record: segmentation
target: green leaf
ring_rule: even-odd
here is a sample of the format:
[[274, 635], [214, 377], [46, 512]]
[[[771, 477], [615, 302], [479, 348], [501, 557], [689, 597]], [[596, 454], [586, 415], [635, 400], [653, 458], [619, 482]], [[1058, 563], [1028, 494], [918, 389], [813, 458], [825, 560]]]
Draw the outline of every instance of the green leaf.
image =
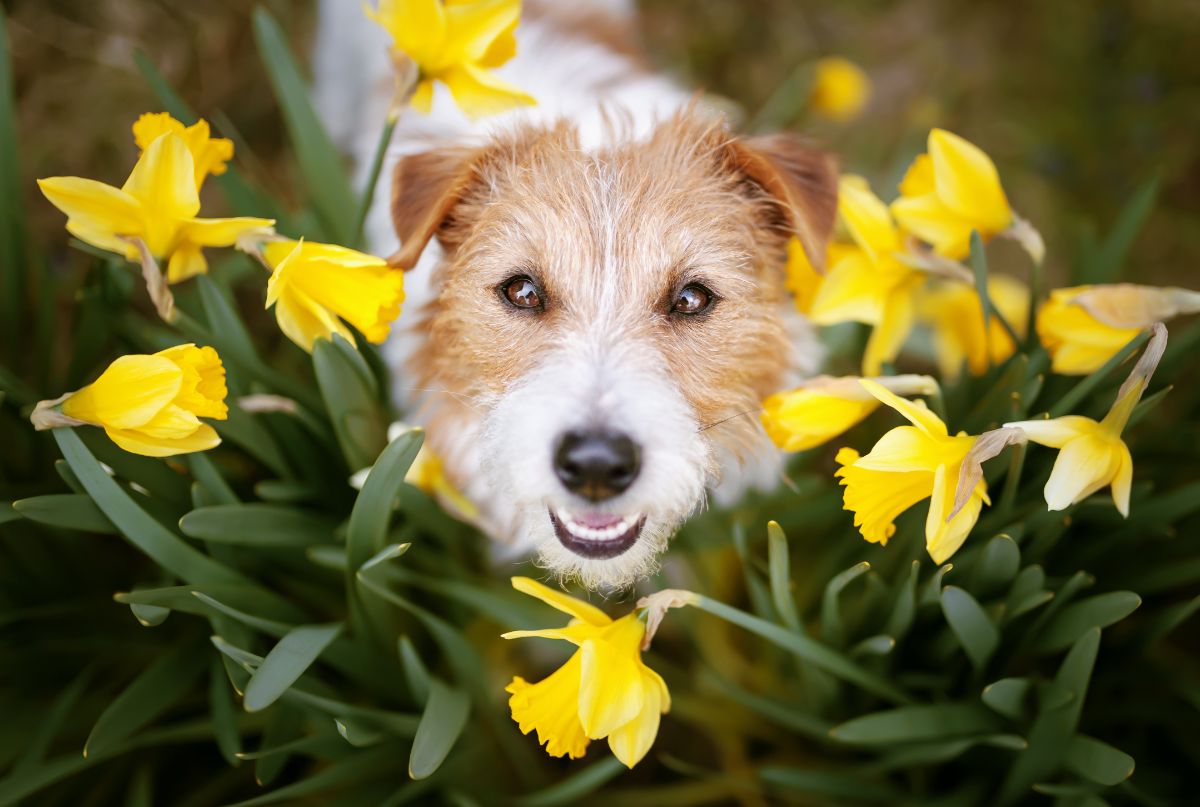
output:
[[1070, 740], [1075, 733], [1098, 652], [1101, 633], [1098, 628], [1092, 628], [1073, 645], [1061, 664], [1052, 686], [1062, 697], [1044, 700], [1038, 715], [1028, 734], [1029, 748], [1019, 754], [1000, 789], [998, 800], [999, 804], [1010, 804], [1022, 798], [1035, 783], [1044, 781], [1057, 770], [1063, 759]]
[[1087, 271], [1086, 283], [1114, 283], [1120, 278], [1121, 270], [1136, 239], [1154, 208], [1161, 183], [1157, 176], [1142, 185], [1133, 195], [1126, 204], [1091, 265], [1083, 268]]
[[[789, 790], [826, 798], [831, 803], [841, 803], [845, 800], [856, 803], [863, 801], [881, 801], [894, 802], [901, 798], [901, 792], [889, 786], [865, 781], [860, 774], [841, 773], [803, 768], [794, 768], [778, 766], [768, 766], [759, 770], [759, 778], [766, 783]], [[813, 803], [826, 803], [823, 799]]]
[[271, 749], [277, 752], [255, 758], [255, 781], [261, 786], [267, 786], [276, 780], [291, 757], [291, 753], [283, 751], [302, 731], [302, 713], [294, 709], [281, 708], [270, 710], [267, 714], [267, 721], [260, 740], [260, 748]]
[[950, 563], [946, 563], [938, 568], [926, 583], [922, 589], [917, 601], [919, 605], [923, 606], [930, 605], [939, 605], [941, 601], [941, 597], [942, 581], [946, 574], [953, 570], [954, 566]]
[[919, 561], [913, 561], [910, 567], [909, 574], [898, 584], [896, 596], [890, 611], [886, 628], [884, 632], [890, 636], [900, 639], [906, 636], [912, 625], [916, 609], [916, 590], [920, 567]]
[[374, 462], [386, 445], [386, 419], [380, 405], [369, 368], [353, 348], [341, 336], [335, 335], [332, 340], [318, 340], [314, 343], [312, 355], [313, 365], [322, 396], [340, 446], [350, 469], [356, 470], [370, 466]]
[[971, 590], [978, 596], [984, 597], [1008, 585], [1018, 573], [1020, 566], [1020, 551], [1015, 541], [1009, 535], [997, 535], [986, 543], [982, 552], [977, 558], [971, 578]]
[[210, 667], [209, 694], [209, 706], [214, 732], [214, 737], [219, 751], [229, 764], [235, 766], [240, 763], [241, 739], [236, 722], [236, 714], [229, 683], [218, 658], [214, 657]]
[[999, 632], [977, 601], [963, 589], [953, 586], [947, 586], [942, 591], [942, 610], [951, 629], [966, 652], [976, 670], [981, 670], [985, 667], [998, 646], [1000, 638]]
[[265, 8], [259, 6], [254, 13], [254, 28], [256, 40], [287, 127], [308, 192], [309, 198], [319, 214], [330, 240], [336, 243], [353, 244], [355, 240], [355, 218], [357, 204], [343, 169], [341, 158], [310, 103], [307, 85], [277, 23]]
[[325, 517], [314, 512], [272, 504], [251, 503], [213, 506], [195, 509], [180, 519], [180, 529], [189, 536], [212, 542], [261, 547], [285, 547], [302, 548], [315, 545], [334, 543], [333, 532], [336, 525]]
[[1088, 780], [1106, 786], [1114, 786], [1128, 779], [1133, 773], [1135, 766], [1135, 760], [1127, 754], [1097, 739], [1077, 733], [1068, 743], [1064, 763], [1067, 769]]
[[1051, 418], [1063, 416], [1071, 413], [1085, 400], [1096, 391], [1100, 384], [1105, 382], [1110, 373], [1150, 339], [1149, 331], [1143, 331], [1136, 335], [1124, 346], [1098, 369], [1079, 382], [1053, 405], [1049, 412]]
[[983, 702], [990, 708], [1000, 714], [1015, 720], [1021, 720], [1025, 718], [1028, 708], [1029, 695], [1032, 689], [1031, 681], [1026, 678], [1005, 678], [992, 683], [984, 688], [981, 695]]
[[42, 761], [53, 742], [69, 719], [74, 717], [75, 709], [86, 689], [94, 680], [93, 669], [89, 667], [84, 669], [56, 696], [52, 705], [39, 718], [36, 730], [26, 741], [20, 757], [13, 763], [12, 775], [32, 770]]
[[130, 603], [130, 609], [136, 620], [144, 627], [154, 627], [163, 623], [171, 613], [170, 609], [159, 606], [136, 603]]
[[791, 579], [789, 568], [789, 549], [786, 536], [777, 522], [771, 521], [767, 524], [768, 540], [769, 572], [772, 598], [780, 618], [787, 627], [797, 631], [801, 629], [800, 620], [790, 587]]
[[822, 598], [821, 619], [822, 637], [833, 646], [841, 646], [844, 642], [844, 627], [841, 617], [839, 598], [843, 590], [852, 582], [870, 569], [869, 562], [862, 562], [834, 576], [825, 587]]
[[240, 574], [207, 557], [174, 535], [138, 506], [104, 470], [83, 444], [73, 429], [62, 428], [53, 430], [53, 435], [70, 466], [99, 508], [131, 543], [170, 573], [192, 584], [239, 585], [257, 587]]
[[549, 787], [517, 798], [513, 803], [518, 807], [558, 807], [562, 805], [573, 805], [628, 769], [616, 757], [608, 756], [593, 764], [586, 766]]
[[384, 545], [395, 499], [410, 467], [420, 449], [424, 439], [424, 430], [414, 429], [403, 434], [389, 444], [372, 467], [354, 504], [347, 531], [347, 555], [350, 573], [356, 572], [376, 552]]
[[296, 627], [284, 636], [270, 651], [248, 682], [242, 704], [248, 712], [260, 711], [273, 703], [306, 671], [342, 630], [341, 623], [329, 625], [309, 625]]
[[[995, 306], [990, 297], [987, 284], [988, 272], [988, 263], [984, 243], [978, 231], [973, 230], [970, 237], [970, 258], [978, 296], [982, 304], [985, 333], [990, 329], [989, 324], [991, 319], [995, 318], [1015, 344], [1020, 344], [1021, 340], [1012, 326]], [[991, 362], [989, 350], [989, 364]]]
[[1121, 591], [1097, 595], [1066, 606], [1049, 621], [1032, 647], [1036, 652], [1052, 652], [1068, 647], [1093, 628], [1105, 628], [1125, 618], [1140, 606], [1141, 598], [1133, 592]]
[[195, 663], [197, 648], [190, 644], [180, 644], [157, 659], [130, 683], [101, 713], [85, 743], [83, 753], [85, 757], [105, 752], [148, 724], [190, 692], [194, 682], [205, 669], [205, 665]]
[[434, 678], [430, 681], [429, 696], [414, 738], [409, 760], [409, 776], [413, 779], [425, 779], [440, 767], [464, 728], [470, 711], [470, 701], [465, 693]]
[[6, 502], [0, 502], [0, 525], [11, 522], [21, 520], [22, 515], [14, 509], [12, 503]]
[[808, 637], [797, 634], [782, 627], [702, 595], [698, 594], [693, 606], [746, 629], [790, 652], [805, 661], [837, 677], [894, 702], [907, 703], [911, 700], [904, 692], [879, 675], [862, 667], [837, 651]]
[[884, 745], [936, 740], [1002, 731], [1004, 724], [993, 714], [979, 705], [967, 703], [946, 703], [942, 704], [907, 706], [857, 717], [834, 727], [829, 734], [837, 742], [853, 745]]
[[398, 641], [398, 649], [402, 667], [409, 689], [418, 703], [425, 703], [428, 697], [431, 684], [431, 678], [428, 670], [420, 658], [411, 640], [406, 636], [401, 636]]
[[19, 500], [12, 503], [13, 509], [26, 519], [49, 526], [95, 533], [110, 534], [118, 532], [112, 523], [88, 496], [77, 494], [53, 494]]

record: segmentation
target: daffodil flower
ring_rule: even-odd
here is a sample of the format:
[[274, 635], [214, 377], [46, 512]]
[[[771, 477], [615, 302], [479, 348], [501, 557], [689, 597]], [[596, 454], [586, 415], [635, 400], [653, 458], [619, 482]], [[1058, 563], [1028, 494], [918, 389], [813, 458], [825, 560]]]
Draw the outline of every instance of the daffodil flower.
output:
[[1052, 357], [1052, 371], [1067, 375], [1085, 375], [1098, 369], [1143, 330], [1154, 323], [1168, 320], [1176, 316], [1200, 311], [1200, 293], [1179, 288], [1162, 288], [1128, 284], [1069, 287], [1051, 291], [1048, 301], [1039, 309], [1036, 326], [1040, 340]]
[[871, 83], [866, 73], [855, 63], [842, 57], [827, 57], [819, 60], [815, 65], [813, 83], [809, 101], [811, 107], [817, 114], [836, 122], [848, 122], [858, 117], [870, 99]]
[[929, 133], [927, 154], [918, 155], [900, 184], [900, 196], [890, 207], [900, 226], [931, 246], [936, 253], [953, 260], [961, 260], [969, 255], [971, 232], [977, 230], [985, 241], [1000, 234], [1007, 234], [1017, 238], [1038, 264], [1045, 253], [1040, 237], [1029, 225], [1014, 214], [1002, 187], [996, 167], [988, 155], [972, 143], [950, 132], [935, 128]]
[[200, 189], [208, 175], [223, 175], [227, 169], [227, 162], [232, 159], [234, 152], [233, 142], [229, 139], [212, 137], [208, 122], [202, 119], [187, 127], [168, 113], [145, 113], [133, 124], [132, 129], [136, 145], [143, 152], [163, 134], [173, 133], [182, 137], [193, 159], [195, 186]]
[[874, 326], [863, 358], [863, 373], [870, 376], [879, 375], [884, 362], [891, 362], [898, 354], [914, 323], [915, 297], [926, 275], [897, 258], [903, 247], [902, 237], [885, 204], [858, 177], [843, 177], [839, 184], [839, 216], [854, 243], [853, 247], [833, 250], [830, 257], [835, 260], [816, 292], [808, 314], [815, 324], [826, 325], [853, 320]]
[[[918, 305], [918, 319], [931, 325], [934, 348], [940, 375], [947, 380], [957, 380], [964, 364], [972, 375], [981, 375], [991, 366], [1005, 361], [1016, 351], [1017, 345], [996, 317], [991, 318], [986, 329], [980, 297], [974, 285], [961, 282], [946, 281], [932, 284], [922, 292]], [[1024, 334], [1028, 325], [1030, 296], [1028, 288], [1015, 278], [994, 274], [988, 278], [988, 295], [998, 311], [1020, 336]]]
[[983, 504], [990, 504], [985, 481], [978, 482], [964, 508], [951, 518], [947, 518], [953, 508], [955, 488], [961, 465], [976, 439], [963, 433], [951, 436], [943, 422], [921, 402], [900, 398], [876, 382], [864, 378], [860, 383], [875, 397], [904, 416], [913, 425], [896, 427], [884, 435], [868, 454], [861, 456], [851, 448], [841, 448], [836, 459], [841, 467], [836, 473], [844, 487], [844, 508], [855, 513], [854, 523], [867, 541], [885, 544], [895, 531], [894, 520], [898, 515], [926, 498], [931, 499], [925, 528], [927, 550], [935, 562], [942, 563], [958, 550], [977, 521]]
[[[859, 377], [834, 377], [821, 376], [807, 380], [794, 390], [775, 394], [765, 400], [760, 418], [766, 432], [778, 447], [786, 451], [801, 451], [821, 445], [842, 434], [863, 420], [880, 406], [880, 401], [861, 384]], [[902, 375], [871, 379], [885, 388], [899, 395], [931, 395], [938, 391], [937, 382], [929, 376]]]
[[126, 355], [115, 360], [92, 384], [58, 399], [39, 403], [31, 419], [38, 430], [66, 426], [89, 425], [102, 427], [113, 442], [126, 451], [146, 456], [160, 457], [210, 449], [221, 442], [213, 427], [199, 418], [227, 419], [225, 370], [214, 348], [184, 344], [150, 355]]
[[353, 336], [341, 319], [356, 327], [370, 342], [378, 344], [386, 341], [392, 321], [399, 315], [403, 298], [403, 273], [389, 268], [386, 260], [336, 245], [281, 239], [267, 242], [261, 246], [261, 256], [272, 273], [268, 285], [266, 307], [274, 305], [278, 324], [288, 338], [311, 353], [314, 341], [338, 334], [353, 344]]
[[463, 113], [473, 118], [499, 113], [515, 107], [536, 104], [532, 97], [490, 72], [504, 64], [516, 54], [515, 30], [521, 15], [521, 0], [380, 0], [377, 11], [367, 7], [366, 14], [392, 36], [394, 52], [411, 60], [418, 69], [417, 82], [411, 98], [411, 106], [426, 114], [431, 110], [435, 80], [445, 84]]
[[513, 577], [513, 587], [573, 617], [570, 624], [562, 628], [503, 633], [503, 639], [538, 637], [566, 640], [579, 648], [558, 670], [534, 685], [517, 676], [505, 690], [510, 694], [509, 704], [512, 716], [524, 734], [534, 731], [550, 756], [582, 758], [590, 741], [606, 738], [614, 755], [630, 769], [644, 757], [656, 738], [661, 715], [670, 709], [670, 695], [662, 678], [642, 662], [640, 653], [647, 626], [637, 612], [613, 621], [598, 608], [524, 577]]
[[1085, 499], [1097, 491], [1110, 486], [1114, 504], [1122, 516], [1128, 516], [1133, 467], [1131, 454], [1121, 435], [1165, 349], [1167, 333], [1163, 325], [1155, 323], [1151, 340], [1134, 370], [1118, 392], [1117, 399], [1102, 421], [1072, 415], [1050, 419], [1022, 421], [1004, 424], [1005, 428], [1021, 430], [1030, 441], [1060, 450], [1044, 490], [1048, 510], [1062, 510]]
[[83, 242], [141, 263], [152, 298], [164, 319], [170, 319], [173, 305], [169, 292], [161, 284], [161, 274], [155, 261], [168, 260], [166, 279], [171, 284], [208, 271], [202, 248], [231, 246], [250, 234], [267, 230], [275, 223], [268, 218], [196, 218], [201, 206], [197, 190], [195, 161], [183, 136], [171, 130], [158, 136], [146, 148], [121, 189], [93, 180], [76, 177], [55, 177], [37, 180], [46, 198], [68, 216], [67, 230]]

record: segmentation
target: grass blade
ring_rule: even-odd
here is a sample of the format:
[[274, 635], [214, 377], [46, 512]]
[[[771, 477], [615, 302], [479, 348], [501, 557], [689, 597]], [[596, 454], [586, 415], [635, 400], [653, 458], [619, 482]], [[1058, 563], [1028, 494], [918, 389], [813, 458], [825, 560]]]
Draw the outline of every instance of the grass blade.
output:
[[266, 656], [247, 684], [243, 700], [244, 709], [249, 712], [260, 711], [275, 702], [303, 674], [338, 635], [342, 629], [342, 624], [327, 625], [311, 625], [294, 628], [279, 641]]

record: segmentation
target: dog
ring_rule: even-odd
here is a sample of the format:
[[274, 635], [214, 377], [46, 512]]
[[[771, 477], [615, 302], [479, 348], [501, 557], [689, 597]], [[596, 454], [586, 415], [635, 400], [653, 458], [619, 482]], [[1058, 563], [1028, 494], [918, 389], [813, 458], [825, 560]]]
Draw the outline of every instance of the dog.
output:
[[[538, 105], [472, 123], [440, 91], [430, 116], [405, 111], [386, 155], [385, 176], [367, 223], [370, 248], [405, 270], [408, 300], [385, 353], [395, 373], [395, 402], [421, 425], [452, 482], [479, 508], [479, 526], [513, 552], [532, 552], [547, 570], [599, 590], [620, 590], [653, 573], [673, 533], [712, 496], [724, 503], [751, 487], [772, 487], [781, 476], [781, 458], [758, 423], [761, 400], [815, 370], [822, 352], [811, 327], [794, 312], [785, 288], [786, 249], [795, 236], [813, 264], [820, 267], [836, 212], [836, 168], [831, 158], [794, 135], [744, 138], [731, 134], [721, 117], [672, 80], [649, 69], [636, 48], [635, 11], [620, 0], [527, 1], [517, 34], [518, 54], [497, 73], [539, 100]], [[355, 157], [361, 174], [369, 163], [394, 88], [386, 40], [352, 1], [322, 0], [316, 60], [318, 106], [335, 139]]]

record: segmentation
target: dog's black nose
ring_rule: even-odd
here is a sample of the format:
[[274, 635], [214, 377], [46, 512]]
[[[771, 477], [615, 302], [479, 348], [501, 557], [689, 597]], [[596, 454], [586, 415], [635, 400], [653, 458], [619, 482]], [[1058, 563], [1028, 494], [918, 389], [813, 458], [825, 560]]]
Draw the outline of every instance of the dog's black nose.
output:
[[554, 471], [565, 487], [577, 494], [595, 502], [611, 498], [623, 492], [633, 483], [640, 469], [640, 451], [638, 445], [625, 434], [605, 431], [571, 432], [564, 434], [554, 454]]

